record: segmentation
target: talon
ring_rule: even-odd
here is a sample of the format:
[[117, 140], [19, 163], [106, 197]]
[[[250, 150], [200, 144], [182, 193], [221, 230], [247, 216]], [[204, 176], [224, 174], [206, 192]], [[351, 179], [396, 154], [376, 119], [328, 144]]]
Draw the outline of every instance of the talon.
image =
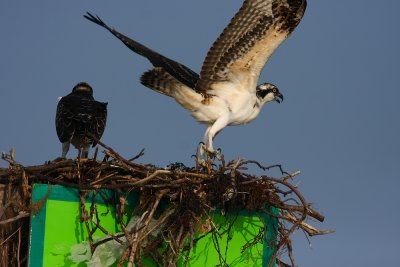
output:
[[197, 165], [201, 167], [207, 167], [206, 161], [203, 159], [197, 159]]
[[215, 158], [220, 161], [222, 161], [223, 157], [223, 156], [220, 149], [218, 149], [218, 153], [215, 153]]

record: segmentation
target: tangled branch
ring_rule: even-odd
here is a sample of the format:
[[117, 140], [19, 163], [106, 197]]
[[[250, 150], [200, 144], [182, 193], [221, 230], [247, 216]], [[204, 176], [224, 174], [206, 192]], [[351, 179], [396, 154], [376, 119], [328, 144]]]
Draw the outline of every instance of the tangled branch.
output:
[[[121, 267], [126, 261], [129, 267], [138, 264], [142, 256], [150, 257], [163, 266], [175, 266], [181, 254], [188, 262], [190, 250], [197, 244], [194, 234], [209, 215], [212, 210], [230, 211], [241, 210], [253, 211], [277, 218], [279, 222], [279, 234], [274, 257], [278, 257], [280, 251], [287, 251], [294, 267], [294, 262], [291, 252], [290, 236], [296, 229], [301, 229], [310, 236], [326, 234], [333, 231], [319, 230], [306, 221], [312, 219], [323, 222], [324, 216], [312, 208], [298, 188], [290, 182], [299, 175], [301, 171], [287, 172], [279, 165], [264, 166], [256, 161], [216, 161], [207, 167], [189, 168], [180, 163], [174, 163], [163, 169], [148, 165], [134, 162], [143, 155], [143, 151], [130, 159], [126, 159], [108, 146], [99, 141], [104, 150], [104, 158], [97, 161], [97, 150], [94, 158], [70, 160], [52, 161], [42, 165], [25, 167], [14, 160], [14, 152], [2, 154], [2, 159], [9, 163], [9, 168], [0, 169], [0, 184], [4, 184], [10, 193], [5, 198], [6, 205], [0, 208], [0, 225], [11, 225], [18, 221], [22, 221], [31, 213], [40, 208], [40, 204], [30, 205], [31, 187], [32, 183], [41, 183], [65, 186], [80, 189], [81, 219], [87, 229], [90, 248], [93, 253], [101, 245], [111, 240], [126, 245], [118, 264]], [[119, 234], [112, 234], [102, 227], [94, 200], [88, 213], [85, 207], [85, 201], [91, 191], [93, 199], [103, 189], [111, 189], [119, 196], [115, 207], [119, 223], [123, 232]], [[140, 215], [133, 225], [126, 225], [123, 219], [126, 204], [125, 193], [133, 191], [140, 192], [140, 204], [130, 216]], [[245, 172], [251, 164], [266, 172], [275, 167], [281, 171], [283, 177], [275, 178], [267, 175], [257, 176]], [[9, 231], [1, 231], [0, 242], [7, 243], [18, 239], [14, 228]], [[156, 211], [162, 198], [169, 199], [169, 207], [156, 216]], [[92, 235], [97, 229], [101, 231], [108, 237], [97, 242]], [[262, 235], [258, 234], [253, 241], [248, 243], [245, 247], [262, 240]], [[279, 209], [279, 214], [273, 214], [265, 207], [275, 207]], [[3, 266], [12, 266], [9, 261]], [[164, 246], [163, 251], [158, 249]], [[210, 227], [212, 233], [214, 228]]]

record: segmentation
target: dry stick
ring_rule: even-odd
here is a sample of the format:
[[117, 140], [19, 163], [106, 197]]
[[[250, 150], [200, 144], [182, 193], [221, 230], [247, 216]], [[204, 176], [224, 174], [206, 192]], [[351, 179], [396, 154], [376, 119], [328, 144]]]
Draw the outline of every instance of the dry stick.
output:
[[[117, 155], [115, 154], [110, 151], [106, 150], [102, 152], [107, 156], [110, 157], [115, 160], [117, 161], [120, 166], [121, 167], [125, 169], [130, 171], [131, 172], [137, 172], [139, 171], [130, 165], [133, 163], [127, 164], [126, 162], [128, 161], [125, 159], [121, 157], [123, 156]], [[145, 170], [147, 170], [146, 167]]]
[[[269, 177], [267, 177], [267, 179], [274, 182], [279, 183], [287, 187], [294, 192], [302, 203], [303, 207], [303, 212], [301, 218], [297, 220], [287, 232], [288, 233], [284, 234], [282, 238], [278, 244], [278, 248], [279, 248], [284, 244], [288, 242], [289, 238], [289, 237], [301, 223], [302, 222], [307, 218], [307, 212], [309, 204], [308, 204], [303, 196], [298, 190], [297, 188], [289, 183], [282, 179], [278, 179]], [[273, 260], [272, 259], [276, 258], [277, 251], [276, 251], [273, 258], [272, 258], [270, 262], [270, 266], [274, 265], [273, 264]], [[294, 261], [292, 261], [292, 263], [293, 267], [294, 265]], [[289, 255], [290, 257], [290, 252], [289, 251]]]
[[117, 265], [117, 267], [122, 267], [125, 261], [128, 257], [130, 252], [129, 253], [130, 247], [129, 245], [124, 251], [123, 254], [120, 259]]
[[172, 172], [168, 170], [156, 170], [155, 172], [148, 176], [143, 179], [140, 180], [132, 184], [134, 186], [140, 186], [147, 183], [148, 182], [153, 179], [157, 177], [158, 175], [163, 174], [169, 174]]
[[144, 155], [144, 149], [145, 151], [144, 147], [137, 155], [127, 161], [129, 161], [131, 162], [139, 158]]
[[85, 198], [82, 192], [81, 191], [80, 200], [81, 204], [81, 208], [82, 218], [85, 224], [86, 229], [88, 234], [91, 253], [93, 254], [95, 249], [94, 244], [94, 243], [90, 228], [88, 221], [89, 219], [88, 220], [87, 212], [85, 204]]
[[176, 238], [175, 239], [175, 240], [174, 244], [176, 249], [174, 250], [178, 253], [175, 254], [179, 254], [179, 246], [182, 234], [183, 234], [184, 227], [182, 224], [179, 229], [179, 231]]
[[[274, 206], [280, 209], [292, 211], [302, 212], [303, 211], [303, 207], [301, 206], [288, 205], [280, 204], [274, 204]], [[309, 207], [307, 209], [307, 214], [312, 217], [316, 219], [321, 222], [323, 222], [325, 218], [325, 217], [316, 211]]]
[[[321, 222], [323, 222], [325, 218], [325, 217], [310, 207], [307, 207], [307, 214]], [[277, 208], [281, 208], [289, 210], [299, 211], [300, 212], [304, 210], [304, 208], [300, 206], [274, 204]], [[261, 176], [263, 177], [258, 178], [248, 181], [243, 182], [240, 184], [244, 185], [248, 184], [262, 180], [265, 180], [270, 181], [276, 183], [276, 178], [269, 177], [265, 176]], [[289, 174], [278, 179], [279, 180], [283, 182], [277, 182], [286, 186], [290, 183], [285, 182], [289, 178], [290, 178], [294, 177], [300, 174], [300, 171], [296, 171], [295, 173]], [[290, 188], [290, 192], [285, 192], [281, 191], [282, 194], [287, 195], [287, 194], [292, 192], [295, 187], [291, 187], [287, 187]], [[297, 189], [295, 190], [299, 193], [300, 193]]]
[[20, 214], [12, 218], [1, 221], [0, 220], [0, 225], [4, 225], [5, 224], [11, 223], [23, 218], [31, 216], [30, 215], [30, 213], [26, 212], [21, 212]]
[[[96, 218], [96, 220], [93, 220], [91, 221], [95, 224], [96, 228], [100, 229], [106, 236], [110, 236], [110, 238], [107, 238], [100, 241], [95, 244], [94, 245], [95, 248], [100, 245], [110, 240], [114, 240], [119, 243], [121, 244], [124, 242], [118, 238], [124, 236], [123, 234], [117, 235], [114, 234], [109, 232], [103, 227], [100, 224], [100, 220], [97, 207], [94, 207], [94, 214]], [[93, 194], [92, 201], [92, 206], [95, 197]]]
[[295, 267], [295, 262], [294, 257], [292, 251], [292, 241], [290, 240], [288, 240], [287, 243], [288, 255], [290, 260], [293, 267]]
[[108, 179], [113, 178], [116, 176], [117, 176], [118, 172], [113, 172], [111, 173], [110, 173], [98, 179], [97, 179], [90, 183], [90, 185], [95, 185], [106, 182]]
[[[89, 241], [91, 252], [93, 255], [95, 248], [93, 239], [88, 220], [89, 220], [87, 212], [85, 203], [85, 199], [87, 195], [88, 194], [84, 193], [80, 190], [80, 197], [81, 209], [82, 217], [84, 221], [87, 232], [88, 233]], [[83, 177], [81, 175], [80, 165], [81, 157], [81, 149], [78, 150], [77, 169], [78, 184], [81, 188], [82, 182]]]
[[10, 235], [3, 241], [0, 243], [0, 247], [1, 247], [10, 239], [17, 233], [19, 229], [18, 229], [15, 231]]
[[[321, 230], [317, 229], [310, 225], [304, 222], [301, 222], [299, 226], [302, 229], [310, 236], [320, 235], [329, 234], [335, 232], [334, 230]], [[269, 216], [272, 217], [276, 218], [282, 221], [286, 221], [292, 223], [292, 224], [297, 222], [297, 218], [292, 215], [289, 213], [285, 213], [285, 216], [279, 215], [274, 214], [264, 209], [258, 209], [263, 213], [264, 213]]]
[[194, 245], [194, 231], [192, 227], [191, 225], [189, 230], [190, 232], [190, 241], [189, 246], [187, 250], [185, 258], [184, 267], [186, 267], [188, 263], [189, 259], [190, 253]]
[[19, 227], [18, 235], [18, 239], [17, 254], [17, 262], [18, 266], [21, 266], [20, 260], [20, 256], [21, 240], [21, 227]]
[[276, 261], [278, 265], [278, 266], [283, 267], [294, 267], [296, 266], [291, 266], [283, 262], [278, 259], [276, 259]]
[[[63, 166], [70, 167], [71, 169], [71, 163], [75, 163], [74, 160], [69, 159], [71, 160], [65, 160], [58, 162], [51, 162], [50, 164], [34, 166], [24, 167], [21, 166], [21, 170], [20, 170], [16, 173], [19, 173], [19, 171], [22, 171], [22, 169], [29, 173], [38, 172], [43, 172], [58, 169]], [[6, 175], [4, 176], [6, 176], [16, 172], [15, 169], [0, 169], [0, 176]]]
[[128, 160], [127, 160], [120, 155], [114, 150], [110, 147], [106, 145], [98, 139], [93, 135], [92, 134], [88, 134], [88, 136], [92, 138], [94, 140], [100, 145], [106, 149], [111, 153], [111, 155], [115, 156], [115, 158], [121, 161], [128, 166], [136, 168], [140, 167], [143, 168], [143, 167], [144, 166], [133, 163]]
[[129, 242], [130, 246], [132, 246], [132, 240], [123, 220], [123, 214], [125, 210], [126, 199], [122, 196], [122, 194], [121, 190], [117, 190], [118, 197], [119, 199], [120, 206], [119, 210], [117, 207], [117, 216], [122, 229], [125, 235], [128, 242]]
[[[74, 171], [76, 167], [70, 165], [76, 163], [72, 160], [65, 160], [67, 161], [52, 163], [47, 165], [26, 167], [22, 168], [22, 170], [17, 172], [18, 173], [22, 172], [23, 170], [29, 173], [50, 171], [56, 169], [60, 171], [65, 172]], [[180, 175], [198, 178], [207, 179], [211, 179], [208, 175], [199, 173], [179, 172]], [[76, 188], [81, 188], [75, 184], [62, 181], [56, 181], [52, 180], [53, 183], [69, 186]], [[158, 170], [158, 172], [152, 175], [162, 174], [160, 173], [169, 174], [173, 174], [173, 172], [168, 170]], [[146, 182], [154, 178], [154, 176], [146, 177], [148, 180], [138, 182], [136, 185], [135, 183], [132, 185], [139, 186]], [[124, 187], [124, 185], [120, 186], [119, 185], [113, 186], [105, 185], [100, 188], [107, 188], [111, 189], [120, 187]], [[7, 170], [2, 173], [2, 175], [10, 175], [11, 173], [15, 173], [15, 170]], [[81, 189], [95, 189], [100, 187], [89, 186], [82, 184], [83, 188]], [[96, 180], [92, 185], [99, 182]], [[44, 176], [43, 179], [47, 179], [49, 178]], [[81, 158], [80, 163], [84, 162]], [[60, 168], [66, 168], [61, 170]], [[186, 182], [190, 182], [187, 179]], [[35, 174], [36, 176], [39, 174]]]
[[247, 165], [248, 163], [252, 163], [257, 165], [260, 168], [265, 171], [265, 170], [269, 170], [269, 169], [278, 167], [280, 170], [282, 174], [290, 175], [290, 174], [282, 169], [282, 165], [278, 164], [276, 164], [268, 166], [264, 166], [259, 163], [259, 162], [252, 160], [249, 160], [242, 162], [242, 165]]
[[78, 185], [74, 183], [72, 183], [61, 181], [55, 181], [54, 184], [63, 185], [63, 186], [75, 188], [83, 190], [90, 190], [109, 189], [115, 190], [127, 188], [127, 184], [106, 184], [90, 186], [91, 185]]
[[[143, 217], [142, 217], [137, 221], [134, 233], [132, 238], [132, 242], [130, 245], [130, 252], [129, 256], [128, 263], [127, 267], [132, 267], [133, 265], [137, 250], [137, 241], [139, 233], [138, 232], [139, 225], [141, 224]], [[146, 214], [145, 212], [144, 216]]]
[[[172, 171], [168, 170], [157, 170], [150, 175], [138, 181], [133, 183], [132, 186], [141, 186], [147, 183], [158, 176], [158, 175], [167, 174], [177, 174]], [[205, 178], [203, 179], [209, 178], [209, 175], [194, 173], [183, 172], [179, 172], [180, 175], [193, 176], [191, 177]], [[190, 180], [185, 180], [188, 182], [190, 182]]]
[[22, 179], [21, 183], [22, 191], [21, 189], [22, 194], [22, 198], [25, 199], [29, 198], [30, 200], [29, 186], [28, 177], [25, 171], [23, 169], [22, 174]]
[[162, 226], [169, 217], [173, 213], [174, 209], [172, 209], [165, 211], [160, 217], [158, 220], [157, 224], [156, 224], [150, 229], [148, 229], [146, 233], [140, 238], [138, 242], [142, 242], [145, 237], [152, 233], [153, 233], [154, 230], [157, 229]]
[[4, 152], [2, 152], [2, 159], [6, 161], [10, 164], [10, 167], [21, 167], [21, 164], [17, 163], [14, 158], [14, 149], [12, 148], [9, 155]]
[[[108, 238], [103, 239], [99, 241], [98, 241], [94, 244], [95, 248], [96, 248], [102, 244], [103, 244], [109, 241], [114, 240], [121, 244], [122, 246], [123, 242], [124, 241], [119, 240], [120, 237], [124, 237], [126, 235], [122, 233], [122, 234], [115, 235], [113, 234]], [[102, 229], [103, 233], [106, 233], [103, 231]], [[99, 229], [101, 230], [100, 227]]]
[[[173, 244], [175, 241], [173, 235], [170, 230], [168, 232], [169, 240], [166, 240], [164, 236], [164, 241], [168, 243], [168, 245], [170, 248], [173, 254], [175, 254], [176, 253]], [[170, 255], [169, 253], [168, 255]]]
[[[312, 226], [304, 222], [301, 222], [300, 226], [303, 230], [307, 232], [309, 236], [321, 235], [333, 233], [336, 231], [332, 230], [319, 230]], [[289, 221], [293, 223], [295, 222], [297, 218], [288, 212], [284, 212], [284, 215], [286, 216], [282, 216], [282, 219]]]
[[126, 199], [121, 195], [123, 195], [120, 189], [116, 190], [119, 197], [120, 208], [116, 210], [118, 210], [117, 216], [122, 229], [128, 242], [129, 242], [129, 246], [127, 248], [124, 253], [124, 259], [122, 262], [122, 257], [118, 264], [118, 266], [122, 265], [122, 264], [126, 259], [129, 255], [128, 266], [130, 265], [131, 258], [132, 256], [132, 263], [135, 255], [132, 254], [133, 252], [134, 241], [131, 236], [125, 225], [123, 221], [123, 214], [125, 209]]
[[128, 267], [132, 267], [133, 263], [134, 256], [136, 255], [137, 248], [140, 243], [138, 241], [146, 237], [143, 235], [147, 228], [160, 202], [160, 201], [164, 194], [168, 192], [168, 190], [161, 190], [163, 191], [158, 192], [154, 203], [151, 208], [150, 212], [147, 216], [143, 224], [141, 224], [145, 227], [140, 226], [139, 223], [140, 221], [140, 224], [142, 220], [139, 221], [136, 228], [141, 227], [140, 232], [136, 232], [136, 237], [133, 244], [131, 248], [131, 253], [130, 258], [128, 263]]
[[[263, 176], [259, 178], [255, 178], [251, 180], [242, 182], [241, 184], [246, 185], [244, 184], [249, 184], [263, 180], [269, 180], [266, 178], [268, 178], [267, 176]], [[280, 178], [280, 179], [285, 180], [290, 179], [288, 178], [292, 178], [299, 175], [302, 172], [298, 170], [298, 171], [295, 172], [291, 174], [287, 174], [287, 175]], [[285, 195], [289, 193], [284, 193]]]
[[170, 262], [170, 266], [172, 267], [177, 265], [177, 261], [179, 260], [180, 253], [180, 249], [183, 247], [185, 242], [189, 236], [190, 232], [186, 232], [182, 235], [183, 232], [182, 232], [177, 244], [176, 251], [177, 253], [175, 254], [172, 262]]
[[13, 200], [7, 199], [7, 201], [3, 207], [0, 207], [0, 218], [2, 218], [4, 214], [8, 207], [12, 205]]

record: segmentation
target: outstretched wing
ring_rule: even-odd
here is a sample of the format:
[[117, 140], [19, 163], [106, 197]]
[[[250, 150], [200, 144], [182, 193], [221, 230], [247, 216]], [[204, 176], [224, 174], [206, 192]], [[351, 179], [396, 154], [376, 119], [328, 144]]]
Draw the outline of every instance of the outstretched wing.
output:
[[120, 33], [114, 29], [105, 24], [98, 16], [94, 16], [87, 11], [87, 15], [84, 15], [85, 18], [105, 28], [124, 43], [127, 47], [136, 53], [145, 57], [156, 67], [161, 67], [167, 72], [179, 81], [189, 87], [194, 89], [199, 78], [198, 74], [187, 67], [181, 64], [158, 53]]
[[[266, 62], [279, 45], [283, 42], [299, 23], [306, 9], [306, 0], [245, 0], [241, 8], [211, 47], [204, 61], [200, 75], [200, 79], [196, 86], [196, 91], [204, 93], [212, 89], [212, 84], [216, 82], [222, 82], [226, 81], [233, 82], [256, 84], [258, 80], [260, 73]], [[255, 86], [251, 86], [248, 90], [255, 90]]]

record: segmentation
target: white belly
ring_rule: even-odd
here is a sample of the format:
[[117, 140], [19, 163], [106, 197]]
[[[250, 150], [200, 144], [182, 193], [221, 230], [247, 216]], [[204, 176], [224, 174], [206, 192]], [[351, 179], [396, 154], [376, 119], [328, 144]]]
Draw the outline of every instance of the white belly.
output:
[[228, 125], [238, 125], [245, 124], [255, 119], [260, 110], [259, 105], [256, 105], [257, 101], [256, 95], [246, 91], [232, 90], [227, 90], [224, 92], [218, 90], [218, 95], [213, 96], [208, 103], [203, 103], [196, 109], [191, 112], [192, 116], [199, 122], [207, 124], [213, 124], [218, 118], [228, 116]]

